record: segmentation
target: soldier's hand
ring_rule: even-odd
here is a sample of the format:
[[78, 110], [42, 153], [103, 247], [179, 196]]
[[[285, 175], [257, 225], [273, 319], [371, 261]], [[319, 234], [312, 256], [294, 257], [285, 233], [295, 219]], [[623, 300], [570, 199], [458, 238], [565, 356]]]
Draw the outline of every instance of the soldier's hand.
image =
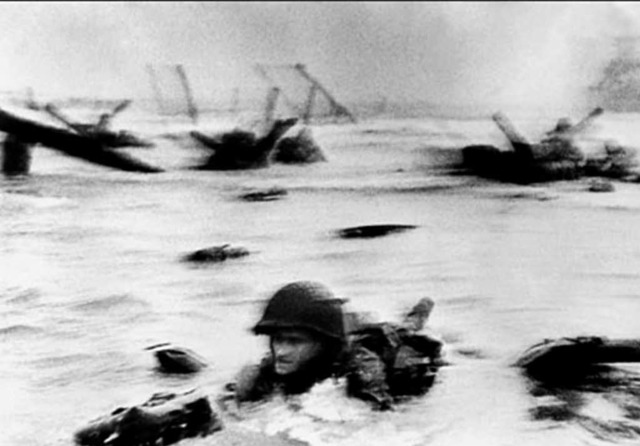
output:
[[235, 389], [233, 384], [228, 384], [225, 388], [224, 392], [218, 397], [216, 401], [218, 406], [222, 412], [236, 419], [241, 420], [242, 418], [240, 411], [240, 407], [236, 397]]

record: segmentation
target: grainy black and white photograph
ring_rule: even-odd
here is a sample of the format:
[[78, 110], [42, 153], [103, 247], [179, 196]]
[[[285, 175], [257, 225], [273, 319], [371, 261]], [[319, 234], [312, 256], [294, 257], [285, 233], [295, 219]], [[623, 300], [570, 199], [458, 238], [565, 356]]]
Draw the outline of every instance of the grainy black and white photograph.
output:
[[0, 2], [0, 328], [1, 446], [603, 446], [639, 444], [640, 435], [640, 2], [109, 2]]

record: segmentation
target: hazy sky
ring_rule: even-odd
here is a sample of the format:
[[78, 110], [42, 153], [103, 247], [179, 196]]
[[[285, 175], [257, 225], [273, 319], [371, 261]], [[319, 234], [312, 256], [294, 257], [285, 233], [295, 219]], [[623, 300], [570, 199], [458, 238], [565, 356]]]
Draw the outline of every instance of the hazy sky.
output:
[[342, 100], [383, 97], [391, 99], [421, 99], [454, 103], [462, 101], [559, 101], [571, 98], [578, 86], [590, 82], [608, 54], [604, 39], [640, 27], [640, 6], [629, 3], [555, 3], [498, 2], [494, 3], [266, 2], [167, 2], [71, 3], [1, 2], [0, 6], [1, 52], [0, 90], [33, 87], [37, 93], [95, 94], [136, 97], [151, 95], [145, 63], [182, 63], [201, 89], [205, 82], [229, 90], [254, 63], [303, 63]]

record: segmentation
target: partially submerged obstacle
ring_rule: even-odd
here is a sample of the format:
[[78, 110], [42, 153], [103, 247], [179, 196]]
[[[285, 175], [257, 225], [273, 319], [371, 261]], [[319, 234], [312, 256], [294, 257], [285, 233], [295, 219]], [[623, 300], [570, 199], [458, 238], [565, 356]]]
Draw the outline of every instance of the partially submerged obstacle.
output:
[[604, 112], [601, 108], [596, 108], [577, 124], [558, 127], [551, 132], [540, 143], [533, 144], [524, 137], [504, 114], [500, 113], [493, 114], [492, 118], [501, 131], [505, 134], [514, 151], [503, 151], [495, 147], [487, 145], [477, 145], [467, 146], [462, 149], [463, 159], [463, 166], [473, 173], [485, 177], [502, 181], [524, 184], [561, 180], [570, 180], [582, 177], [585, 173], [586, 158], [573, 143], [573, 138], [584, 130], [599, 116]]
[[288, 164], [305, 164], [328, 161], [326, 157], [319, 146], [313, 138], [310, 127], [303, 126], [297, 129], [293, 129], [278, 140], [274, 149], [273, 161]]
[[120, 113], [130, 105], [131, 100], [125, 100], [116, 105], [110, 112], [101, 114], [97, 123], [81, 123], [73, 121], [64, 115], [58, 109], [55, 105], [49, 103], [44, 106], [44, 111], [63, 124], [72, 131], [80, 135], [97, 139], [104, 145], [111, 148], [134, 147], [154, 147], [153, 142], [144, 139], [128, 131], [124, 130], [114, 131], [110, 129], [111, 121]]
[[[26, 157], [30, 156], [29, 150], [25, 150], [25, 146], [31, 147], [37, 144], [59, 151], [67, 155], [100, 165], [126, 171], [146, 173], [153, 173], [162, 172], [162, 169], [152, 166], [134, 158], [123, 152], [116, 151], [108, 147], [98, 139], [30, 120], [20, 117], [0, 108], [0, 131], [8, 134], [4, 147], [4, 158], [12, 160], [9, 167], [19, 165], [19, 160], [14, 158], [24, 157], [22, 165], [23, 173], [28, 173], [28, 165]], [[19, 151], [15, 152], [17, 146]]]
[[[350, 122], [355, 123], [356, 119], [355, 115], [345, 106], [336, 99], [321, 82], [310, 74], [304, 64], [298, 63], [293, 65], [261, 64], [256, 64], [255, 70], [271, 89], [277, 89], [282, 100], [293, 114], [300, 119], [304, 124], [308, 124], [316, 114], [317, 103], [320, 96], [328, 104], [329, 108], [327, 116], [337, 120], [346, 119]], [[279, 82], [273, 74], [274, 72], [284, 70], [289, 73], [295, 73], [297, 80], [303, 82], [307, 91], [304, 105], [289, 96], [288, 93], [287, 82]], [[289, 82], [295, 81], [289, 78]]]
[[[186, 113], [194, 125], [198, 124], [199, 114], [199, 110], [196, 104], [190, 82], [189, 81], [185, 67], [181, 64], [173, 64], [166, 66], [155, 66], [147, 63], [146, 68], [154, 95], [158, 108], [158, 113], [163, 116], [172, 116], [174, 119], [178, 114]], [[166, 74], [180, 84], [177, 89], [181, 91], [180, 98], [169, 98], [161, 86], [160, 78], [166, 77]], [[159, 76], [163, 72], [165, 76]]]
[[26, 143], [18, 138], [11, 134], [8, 134], [5, 139], [4, 144], [3, 157], [2, 172], [10, 176], [21, 175], [29, 172], [32, 156], [32, 148], [33, 144]]
[[196, 168], [202, 170], [234, 170], [263, 168], [268, 166], [270, 157], [279, 138], [299, 121], [295, 118], [276, 120], [271, 128], [264, 136], [258, 137], [252, 132], [237, 130], [216, 136], [210, 136], [198, 131], [191, 131], [191, 136], [213, 152], [204, 163]]

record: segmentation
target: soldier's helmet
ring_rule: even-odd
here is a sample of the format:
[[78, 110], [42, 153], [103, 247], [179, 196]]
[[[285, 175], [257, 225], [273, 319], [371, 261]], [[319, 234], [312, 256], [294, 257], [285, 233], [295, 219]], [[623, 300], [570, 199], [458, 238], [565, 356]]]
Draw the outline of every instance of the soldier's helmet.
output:
[[563, 132], [569, 130], [573, 125], [571, 119], [567, 117], [564, 117], [559, 119], [554, 130], [554, 132]]
[[268, 335], [281, 328], [305, 329], [332, 339], [343, 340], [345, 336], [344, 321], [342, 306], [343, 300], [335, 298], [334, 294], [325, 286], [317, 282], [305, 281], [301, 281], [288, 284], [278, 290], [271, 298], [265, 308], [262, 318], [253, 328], [253, 333]]

